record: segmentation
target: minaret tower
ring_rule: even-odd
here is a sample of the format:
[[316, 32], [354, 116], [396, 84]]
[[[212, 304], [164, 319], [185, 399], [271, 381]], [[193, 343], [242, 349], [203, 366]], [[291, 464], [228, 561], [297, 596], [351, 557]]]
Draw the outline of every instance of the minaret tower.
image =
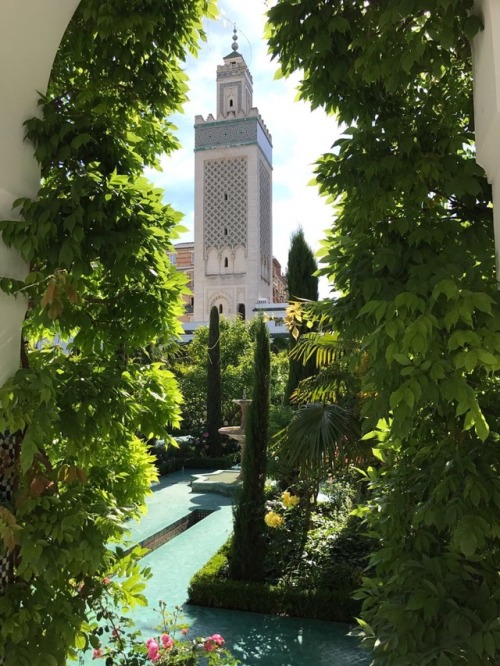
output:
[[238, 51], [236, 27], [233, 34], [232, 52], [223, 59], [224, 64], [217, 67], [217, 118], [209, 114], [205, 121], [201, 115], [195, 117], [195, 201], [194, 304], [193, 321], [208, 322], [211, 307], [216, 305], [222, 314], [231, 317], [238, 315], [251, 319], [253, 309], [259, 300], [272, 301], [272, 144], [271, 137], [257, 109], [252, 106], [253, 83], [251, 75], [243, 57]]

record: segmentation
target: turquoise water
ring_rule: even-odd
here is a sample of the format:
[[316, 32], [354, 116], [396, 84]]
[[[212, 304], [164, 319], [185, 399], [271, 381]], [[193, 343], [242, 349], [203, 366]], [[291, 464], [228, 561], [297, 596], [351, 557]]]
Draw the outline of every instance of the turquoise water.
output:
[[[178, 472], [167, 477], [154, 487], [152, 495], [148, 500], [148, 512], [139, 523], [131, 526], [132, 540], [139, 542], [192, 511], [197, 509], [212, 510], [211, 514], [145, 557], [143, 563], [151, 569], [152, 577], [147, 583], [145, 593], [150, 605], [145, 608], [134, 609], [133, 618], [146, 639], [158, 623], [158, 601], [163, 600], [171, 611], [176, 606], [183, 606], [184, 619], [190, 626], [188, 637], [204, 636], [219, 632], [226, 640], [226, 644], [244, 666], [362, 666], [370, 664], [370, 658], [358, 647], [355, 639], [347, 636], [348, 625], [293, 618], [284, 618], [252, 613], [203, 608], [186, 604], [188, 583], [192, 575], [202, 567], [227, 539], [232, 529], [231, 499], [212, 493], [192, 493], [189, 484], [193, 477], [190, 473]], [[88, 656], [84, 664], [98, 663]]]

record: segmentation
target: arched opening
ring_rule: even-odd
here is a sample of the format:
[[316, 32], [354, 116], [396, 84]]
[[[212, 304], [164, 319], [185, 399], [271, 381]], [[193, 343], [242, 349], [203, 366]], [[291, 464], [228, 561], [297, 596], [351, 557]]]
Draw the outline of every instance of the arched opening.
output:
[[227, 257], [225, 257], [224, 260], [224, 268], [228, 268], [229, 264], [229, 261]]
[[223, 314], [223, 306], [221, 302], [219, 305], [219, 314]]
[[[1, 200], [0, 219], [13, 219], [12, 204], [19, 196], [35, 197], [40, 184], [40, 170], [34, 155], [34, 149], [24, 140], [25, 130], [21, 131], [22, 124], [27, 119], [37, 115], [39, 93], [46, 91], [55, 55], [68, 24], [80, 0], [47, 3], [31, 2], [18, 4], [13, 1], [0, 3], [0, 23], [2, 27], [2, 46], [5, 52], [20, 55], [0, 64], [0, 90], [5, 91], [0, 119], [0, 186]], [[1, 291], [0, 296], [0, 312], [2, 323], [0, 334], [0, 386], [18, 370], [21, 330], [26, 308], [26, 301]], [[0, 237], [0, 278], [24, 280], [29, 270], [15, 249], [6, 247]]]
[[245, 320], [246, 315], [245, 308], [245, 304], [243, 303], [239, 303], [237, 308], [238, 316], [243, 320]]

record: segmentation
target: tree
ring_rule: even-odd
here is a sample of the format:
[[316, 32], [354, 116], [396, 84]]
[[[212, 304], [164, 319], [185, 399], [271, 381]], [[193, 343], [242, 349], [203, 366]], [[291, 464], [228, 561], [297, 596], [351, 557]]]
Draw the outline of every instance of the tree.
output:
[[219, 314], [218, 309], [215, 305], [210, 312], [210, 317], [208, 337], [207, 385], [207, 430], [209, 434], [207, 442], [210, 448], [209, 453], [213, 456], [220, 456], [222, 452], [221, 437], [218, 431], [222, 425], [221, 392], [220, 342], [219, 319]]
[[[114, 572], [126, 578], [134, 569], [133, 561], [112, 545], [124, 538], [126, 520], [137, 516], [155, 473], [143, 442], [138, 436], [162, 436], [165, 426], [178, 426], [180, 397], [176, 381], [165, 362], [143, 363], [149, 344], [163, 338], [169, 345], [178, 337], [183, 281], [167, 259], [180, 215], [162, 202], [162, 193], [142, 177], [143, 166], [157, 166], [157, 154], [171, 151], [178, 146], [166, 117], [185, 101], [186, 83], [181, 67], [186, 48], [195, 53], [202, 30], [202, 16], [213, 12], [213, 5], [203, 0], [108, 0], [82, 0], [59, 48], [47, 93], [40, 101], [40, 116], [26, 121], [27, 138], [33, 143], [43, 176], [37, 199], [17, 201], [23, 220], [0, 221], [0, 230], [7, 245], [17, 248], [30, 267], [26, 281], [2, 280], [1, 289], [27, 297], [29, 307], [25, 323], [21, 370], [0, 389], [0, 432], [16, 433], [20, 453], [9, 472], [15, 477], [15, 497], [0, 515], [1, 556], [8, 552], [12, 561], [11, 578], [0, 600], [0, 658], [10, 663], [38, 666], [65, 664], [74, 647], [88, 644], [86, 614], [103, 589], [103, 579]], [[139, 588], [123, 581], [121, 597], [128, 605], [140, 599]]]
[[[237, 406], [231, 401], [235, 398], [242, 397], [244, 390], [250, 393], [253, 381], [252, 361], [253, 357], [253, 344], [249, 329], [245, 322], [239, 319], [231, 320], [221, 316], [219, 322], [221, 384], [221, 399], [222, 421], [228, 424], [236, 423], [239, 416]], [[207, 430], [208, 406], [206, 402], [207, 392], [207, 349], [209, 345], [209, 326], [200, 326], [195, 332], [193, 340], [183, 348], [183, 352], [176, 363], [175, 370], [184, 399], [182, 418], [182, 431], [196, 435]]]
[[[240, 412], [233, 399], [251, 395], [254, 379], [253, 362], [255, 339], [252, 321], [246, 322], [240, 318], [233, 320], [221, 316], [219, 320], [220, 336], [220, 350], [222, 409], [222, 421], [227, 425], [239, 424]], [[180, 386], [184, 399], [182, 419], [182, 431], [196, 435], [207, 430], [206, 416], [207, 406], [205, 401], [207, 393], [207, 382], [206, 359], [209, 331], [207, 326], [201, 326], [196, 330], [193, 340], [183, 348], [183, 352], [175, 364], [175, 372], [179, 379]], [[288, 362], [285, 352], [278, 352], [271, 355], [271, 403], [281, 405], [288, 371]]]
[[317, 275], [318, 267], [312, 251], [305, 239], [302, 227], [299, 227], [291, 236], [290, 247], [288, 255], [287, 270], [286, 278], [289, 297], [290, 300], [303, 299], [318, 301], [318, 279]]
[[266, 476], [266, 466], [268, 435], [270, 372], [270, 359], [269, 338], [265, 322], [260, 318], [256, 324], [256, 341], [254, 361], [255, 382], [245, 432], [246, 440], [243, 452], [242, 467], [243, 478], [241, 492], [234, 510], [234, 528], [230, 564], [230, 576], [235, 579], [262, 581], [264, 577], [264, 560], [266, 549], [266, 542], [264, 526], [265, 504], [264, 488]]
[[367, 578], [359, 595], [364, 601], [361, 626], [379, 664], [495, 664], [500, 655], [498, 562], [500, 558], [498, 497], [500, 492], [499, 414], [494, 406], [499, 384], [493, 373], [500, 367], [500, 305], [494, 277], [494, 252], [490, 189], [474, 155], [471, 60], [469, 40], [481, 27], [481, 20], [471, 12], [472, 1], [424, 2], [397, 0], [381, 3], [358, 1], [346, 3], [281, 0], [269, 12], [270, 47], [285, 74], [302, 70], [301, 97], [335, 115], [347, 129], [332, 151], [320, 158], [316, 171], [320, 191], [337, 205], [335, 225], [328, 233], [324, 248], [325, 272], [342, 295], [331, 306], [332, 321], [342, 340], [357, 340], [367, 355], [362, 384], [364, 427], [374, 437], [374, 452], [383, 464], [366, 472], [371, 496], [368, 506], [360, 510], [380, 545], [372, 558], [372, 578]]
[[[304, 299], [318, 301], [318, 278], [316, 274], [318, 268], [313, 252], [305, 240], [303, 229], [299, 227], [291, 236], [291, 243], [288, 255], [287, 276], [287, 285], [290, 300], [299, 299]], [[285, 403], [289, 402], [292, 395], [301, 380], [313, 374], [315, 370], [314, 365], [310, 363], [306, 365], [295, 358], [290, 357], [289, 374], [285, 395]], [[290, 350], [294, 348], [296, 340], [292, 335], [290, 339]]]

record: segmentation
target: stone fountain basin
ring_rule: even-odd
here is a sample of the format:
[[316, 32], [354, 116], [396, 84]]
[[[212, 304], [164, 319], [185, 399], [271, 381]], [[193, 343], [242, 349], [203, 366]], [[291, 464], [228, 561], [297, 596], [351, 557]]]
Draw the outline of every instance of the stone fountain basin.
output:
[[245, 435], [245, 431], [239, 426], [227, 426], [219, 428], [218, 432], [222, 435], [226, 435], [235, 440], [240, 442], [244, 441]]

